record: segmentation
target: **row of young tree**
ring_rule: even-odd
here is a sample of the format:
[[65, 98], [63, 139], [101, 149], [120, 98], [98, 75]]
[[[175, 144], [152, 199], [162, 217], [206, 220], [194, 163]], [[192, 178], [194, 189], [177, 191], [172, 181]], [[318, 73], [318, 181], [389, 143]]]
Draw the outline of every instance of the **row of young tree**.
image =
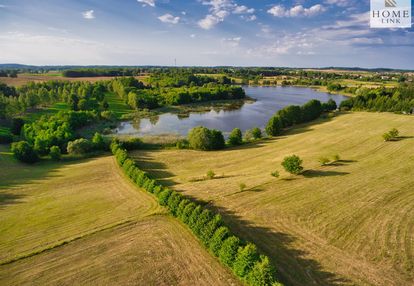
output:
[[208, 209], [197, 203], [192, 201], [179, 193], [163, 187], [141, 170], [129, 156], [126, 150], [119, 142], [114, 141], [111, 145], [111, 150], [125, 173], [136, 185], [155, 195], [158, 199], [159, 204], [166, 207], [173, 216], [185, 223], [200, 240], [205, 247], [225, 265], [229, 267], [234, 273], [238, 277], [248, 285], [282, 285], [275, 280], [275, 272], [268, 257], [260, 254], [255, 245], [251, 243], [247, 243], [231, 233], [228, 227], [226, 227], [222, 218], [219, 214], [214, 213]]
[[330, 99], [327, 103], [322, 103], [317, 100], [311, 100], [305, 104], [301, 106], [291, 105], [284, 108], [278, 111], [275, 115], [271, 117], [266, 126], [266, 133], [270, 136], [276, 136], [280, 135], [284, 128], [286, 128], [298, 124], [312, 121], [320, 117], [323, 112], [327, 112], [332, 111], [337, 109], [337, 105], [334, 100]]
[[356, 92], [357, 97], [352, 97], [340, 103], [340, 108], [346, 110], [354, 110], [358, 111], [361, 110], [370, 111], [387, 112], [410, 113], [414, 113], [414, 84], [401, 84], [398, 88], [394, 89], [379, 88], [375, 89], [358, 89]]

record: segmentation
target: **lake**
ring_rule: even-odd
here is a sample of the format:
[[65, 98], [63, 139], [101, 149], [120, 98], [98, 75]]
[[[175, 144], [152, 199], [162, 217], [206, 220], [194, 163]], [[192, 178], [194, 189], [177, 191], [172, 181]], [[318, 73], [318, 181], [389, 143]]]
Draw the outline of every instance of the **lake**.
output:
[[276, 112], [286, 106], [291, 105], [302, 105], [312, 99], [316, 99], [325, 102], [331, 98], [336, 101], [338, 105], [342, 101], [348, 98], [340, 95], [333, 95], [323, 92], [319, 92], [310, 88], [275, 86], [277, 87], [244, 87], [246, 94], [257, 101], [254, 102], [244, 103], [241, 107], [233, 110], [210, 110], [210, 112], [196, 113], [190, 113], [188, 117], [177, 116], [177, 114], [167, 113], [160, 115], [155, 118], [146, 118], [136, 121], [126, 122], [122, 122], [115, 131], [116, 134], [141, 136], [150, 135], [161, 135], [166, 134], [187, 135], [189, 130], [197, 126], [204, 126], [208, 128], [221, 130], [225, 136], [235, 128], [239, 128], [243, 131], [256, 127], [264, 128], [270, 117]]

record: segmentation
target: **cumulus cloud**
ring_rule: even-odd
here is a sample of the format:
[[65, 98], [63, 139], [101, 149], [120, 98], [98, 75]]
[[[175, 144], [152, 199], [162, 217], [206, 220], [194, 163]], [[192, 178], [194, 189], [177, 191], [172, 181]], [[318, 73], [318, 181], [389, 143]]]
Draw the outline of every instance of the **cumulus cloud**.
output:
[[320, 4], [315, 5], [308, 8], [305, 8], [301, 5], [297, 5], [289, 9], [281, 5], [276, 5], [269, 9], [267, 12], [272, 15], [276, 17], [299, 17], [303, 16], [308, 17], [315, 16], [322, 13], [326, 11], [326, 8]]
[[95, 10], [87, 10], [89, 11], [84, 11], [82, 14], [83, 18], [86, 19], [93, 19], [95, 18], [94, 11]]
[[[226, 17], [230, 15], [231, 13], [236, 14], [242, 15], [252, 14], [255, 12], [255, 9], [242, 5], [238, 5], [232, 0], [211, 0], [209, 1], [203, 1], [202, 4], [208, 6], [210, 6], [209, 11], [211, 13], [207, 14], [202, 20], [198, 21], [198, 25], [202, 28], [208, 30], [215, 26], [219, 23], [224, 21]], [[252, 21], [256, 19], [256, 16], [250, 15], [250, 17], [241, 17], [244, 19]]]
[[233, 11], [234, 14], [251, 14], [255, 12], [255, 9], [253, 8], [249, 8], [246, 6], [242, 5], [240, 6], [236, 6]]
[[172, 15], [168, 13], [158, 17], [159, 20], [164, 23], [177, 24], [179, 23], [180, 19], [180, 17], [175, 17]]
[[155, 0], [137, 0], [138, 2], [143, 4], [144, 6], [149, 5], [147, 6], [155, 7]]

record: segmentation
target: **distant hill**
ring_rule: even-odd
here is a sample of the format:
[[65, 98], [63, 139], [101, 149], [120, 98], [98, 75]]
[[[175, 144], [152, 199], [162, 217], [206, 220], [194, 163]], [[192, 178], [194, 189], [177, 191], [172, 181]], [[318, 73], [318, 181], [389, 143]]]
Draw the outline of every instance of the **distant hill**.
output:
[[[71, 69], [94, 68], [171, 68], [171, 66], [141, 65], [78, 65], [43, 65], [39, 66], [33, 65], [28, 65], [13, 63], [7, 63], [3, 64], [0, 64], [0, 70], [8, 69], [31, 70], [37, 70], [41, 71], [48, 70], [66, 70]], [[236, 68], [240, 69], [261, 68], [287, 69], [291, 69], [293, 70], [297, 69], [301, 70], [303, 69], [324, 70], [333, 70], [369, 72], [414, 72], [414, 70], [395, 69], [387, 68], [372, 68], [350, 67], [336, 67], [306, 68], [279, 67], [268, 67], [252, 66], [248, 67], [232, 66], [211, 66], [210, 68]], [[177, 68], [192, 68], [203, 67], [207, 68], [209, 67], [203, 66], [181, 66]]]

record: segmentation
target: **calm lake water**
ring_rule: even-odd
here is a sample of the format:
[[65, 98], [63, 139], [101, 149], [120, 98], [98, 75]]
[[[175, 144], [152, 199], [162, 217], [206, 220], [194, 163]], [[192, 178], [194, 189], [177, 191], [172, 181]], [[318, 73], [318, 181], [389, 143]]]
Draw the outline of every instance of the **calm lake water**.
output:
[[126, 122], [122, 122], [115, 131], [117, 134], [142, 136], [149, 135], [175, 134], [186, 136], [189, 130], [197, 126], [203, 126], [220, 130], [226, 135], [235, 128], [239, 128], [243, 131], [250, 129], [254, 127], [259, 127], [263, 129], [270, 117], [276, 112], [286, 106], [291, 105], [302, 105], [312, 99], [316, 99], [325, 102], [331, 98], [335, 100], [338, 104], [347, 98], [345, 96], [333, 95], [308, 88], [292, 87], [244, 87], [247, 95], [257, 101], [243, 104], [240, 108], [232, 110], [211, 110], [210, 112], [196, 113], [190, 113], [188, 117], [180, 117], [176, 114], [166, 113], [154, 118], [142, 119], [136, 121]]

